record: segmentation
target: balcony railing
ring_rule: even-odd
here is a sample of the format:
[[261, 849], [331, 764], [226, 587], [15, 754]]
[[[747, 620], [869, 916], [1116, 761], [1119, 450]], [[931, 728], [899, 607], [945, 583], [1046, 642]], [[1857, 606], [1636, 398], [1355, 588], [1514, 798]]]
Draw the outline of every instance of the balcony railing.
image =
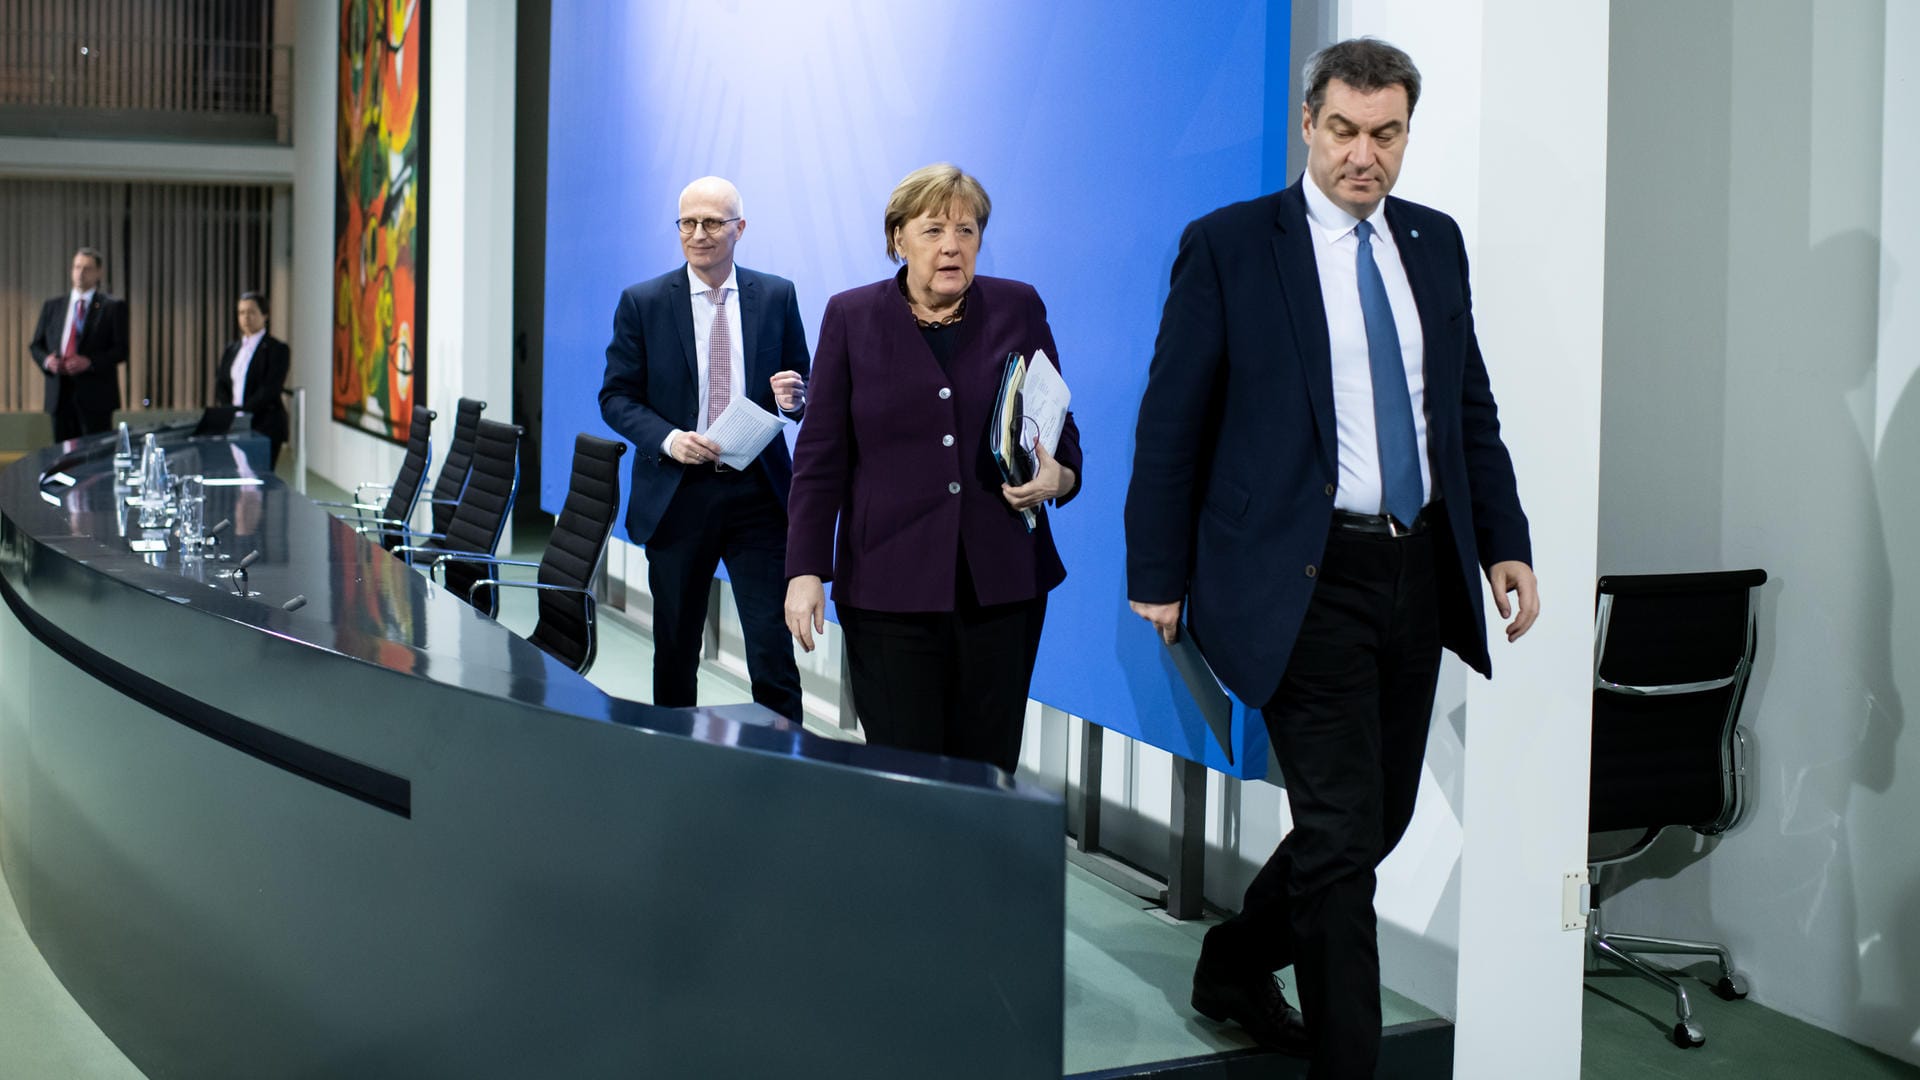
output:
[[291, 144], [293, 46], [250, 41], [114, 35], [81, 31], [37, 32], [0, 31], [0, 136], [225, 140]]

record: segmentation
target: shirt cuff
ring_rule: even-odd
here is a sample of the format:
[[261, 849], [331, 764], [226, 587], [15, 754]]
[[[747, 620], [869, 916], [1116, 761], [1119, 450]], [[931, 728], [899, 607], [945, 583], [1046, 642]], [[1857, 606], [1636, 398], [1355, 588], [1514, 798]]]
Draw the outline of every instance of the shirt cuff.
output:
[[661, 453], [663, 457], [672, 458], [671, 446], [675, 437], [685, 433], [680, 429], [673, 429], [661, 444]]

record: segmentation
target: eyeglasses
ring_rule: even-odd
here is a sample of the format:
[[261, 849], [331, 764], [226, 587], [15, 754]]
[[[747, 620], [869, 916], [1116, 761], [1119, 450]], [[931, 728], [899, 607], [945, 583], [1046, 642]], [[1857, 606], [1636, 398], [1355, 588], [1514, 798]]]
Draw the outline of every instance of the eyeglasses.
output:
[[679, 218], [675, 222], [682, 237], [692, 237], [697, 229], [710, 236], [718, 236], [726, 226], [742, 219], [738, 217], [722, 218]]

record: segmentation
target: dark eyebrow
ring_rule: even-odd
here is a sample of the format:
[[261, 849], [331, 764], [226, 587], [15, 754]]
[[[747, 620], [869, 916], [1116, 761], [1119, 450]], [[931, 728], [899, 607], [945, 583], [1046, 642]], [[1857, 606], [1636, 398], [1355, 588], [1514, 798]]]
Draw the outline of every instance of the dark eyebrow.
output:
[[[1371, 133], [1376, 135], [1393, 133], [1404, 129], [1405, 122], [1395, 118], [1373, 129]], [[1356, 121], [1336, 112], [1330, 112], [1327, 116], [1325, 123], [1330, 124], [1337, 123], [1356, 130], [1360, 130], [1360, 126]]]

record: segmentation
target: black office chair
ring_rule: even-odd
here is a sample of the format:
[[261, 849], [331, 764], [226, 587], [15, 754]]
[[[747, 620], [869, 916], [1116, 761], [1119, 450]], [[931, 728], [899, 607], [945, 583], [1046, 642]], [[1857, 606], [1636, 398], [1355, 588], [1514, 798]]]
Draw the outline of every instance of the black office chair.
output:
[[424, 478], [431, 462], [431, 426], [438, 413], [417, 404], [413, 409], [406, 452], [395, 480], [391, 485], [368, 482], [357, 485], [353, 502], [318, 501], [317, 505], [349, 511], [338, 515], [363, 534], [378, 533], [385, 548], [392, 550], [401, 543], [401, 535], [408, 529], [424, 485]]
[[1703, 1045], [1705, 1036], [1693, 1021], [1686, 989], [1671, 975], [1635, 954], [1711, 956], [1720, 969], [1713, 991], [1727, 1001], [1746, 998], [1748, 987], [1722, 944], [1615, 933], [1602, 928], [1601, 871], [1644, 853], [1668, 827], [1684, 827], [1709, 837], [1730, 829], [1744, 815], [1747, 732], [1737, 723], [1755, 652], [1754, 591], [1768, 580], [1763, 570], [1704, 573], [1602, 577], [1598, 586], [1589, 832], [1595, 834], [1636, 830], [1642, 834], [1623, 850], [1600, 858], [1589, 852], [1591, 899], [1587, 939], [1593, 954], [1674, 993], [1677, 1019], [1670, 1037], [1682, 1049]]
[[463, 397], [458, 399], [452, 439], [430, 496], [431, 532], [446, 533], [469, 477], [481, 416], [487, 404], [483, 402]]
[[497, 596], [481, 596], [502, 587], [538, 589], [538, 619], [528, 640], [582, 675], [591, 668], [597, 652], [596, 605], [591, 589], [591, 581], [604, 555], [619, 505], [619, 465], [627, 444], [578, 433], [567, 497], [542, 559], [538, 563], [458, 554], [440, 556], [435, 565], [450, 569], [453, 563], [472, 563], [494, 575], [504, 566], [538, 568], [534, 582], [507, 581], [493, 575], [474, 582], [469, 591], [470, 602], [483, 611], [497, 610]]
[[[503, 533], [516, 495], [519, 477], [518, 446], [523, 429], [518, 426], [482, 420], [479, 424], [471, 468], [463, 494], [444, 533], [406, 534], [409, 542], [393, 549], [413, 566], [424, 557], [430, 562], [445, 554], [492, 555]], [[464, 599], [480, 576], [478, 566], [455, 564], [446, 568], [446, 585]]]

